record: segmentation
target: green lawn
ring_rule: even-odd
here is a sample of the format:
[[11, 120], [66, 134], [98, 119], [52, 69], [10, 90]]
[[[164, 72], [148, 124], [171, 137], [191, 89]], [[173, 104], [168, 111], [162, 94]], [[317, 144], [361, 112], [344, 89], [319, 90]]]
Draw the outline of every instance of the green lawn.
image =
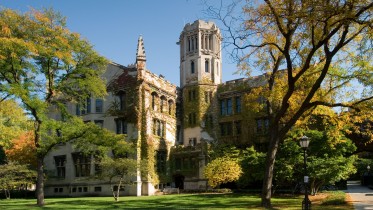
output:
[[[93, 197], [71, 198], [48, 198], [45, 200], [46, 204], [43, 208], [35, 207], [36, 200], [32, 199], [22, 199], [0, 200], [0, 209], [12, 210], [19, 209], [25, 209], [29, 210], [38, 209], [117, 209], [255, 209], [262, 210], [263, 208], [259, 207], [260, 203], [260, 197], [256, 195], [238, 194], [181, 194], [179, 195], [147, 196], [137, 197], [122, 197], [119, 202], [115, 202], [112, 197]], [[275, 209], [297, 210], [301, 209], [302, 197], [276, 197], [272, 199], [272, 203]], [[354, 209], [350, 206], [346, 205], [329, 206], [319, 205], [312, 205], [313, 210], [321, 209], [325, 210], [338, 209]]]

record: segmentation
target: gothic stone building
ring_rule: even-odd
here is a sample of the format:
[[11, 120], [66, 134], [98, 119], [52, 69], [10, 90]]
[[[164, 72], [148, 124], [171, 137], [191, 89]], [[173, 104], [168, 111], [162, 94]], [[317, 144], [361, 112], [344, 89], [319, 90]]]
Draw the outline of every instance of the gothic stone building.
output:
[[[150, 72], [146, 66], [146, 56], [142, 37], [139, 37], [135, 64], [124, 66], [114, 63], [109, 64], [103, 77], [107, 80], [108, 95], [105, 99], [95, 98], [88, 98], [84, 106], [77, 104], [67, 104], [70, 113], [81, 116], [85, 122], [93, 122], [103, 127], [119, 134], [125, 134], [127, 140], [137, 141], [138, 149], [136, 159], [147, 160], [149, 172], [146, 176], [140, 173], [133, 179], [133, 184], [124, 186], [123, 195], [152, 195], [158, 190], [167, 187], [176, 187], [182, 189], [205, 189], [208, 181], [204, 178], [203, 170], [208, 161], [207, 150], [208, 145], [212, 143], [226, 143], [241, 146], [254, 145], [258, 147], [265, 145], [263, 134], [268, 123], [265, 119], [246, 117], [251, 114], [250, 110], [242, 105], [246, 95], [251, 89], [263, 84], [263, 77], [236, 80], [222, 83], [221, 38], [220, 31], [214, 23], [198, 20], [193, 23], [185, 25], [178, 43], [180, 47], [180, 88], [165, 80], [162, 75], [158, 76]], [[48, 177], [45, 187], [45, 193], [49, 196], [74, 196], [97, 195], [110, 195], [111, 191], [108, 180], [96, 180], [92, 178], [95, 173], [94, 157], [88, 157], [84, 156], [67, 143], [59, 146], [47, 155], [44, 161]], [[59, 119], [58, 113], [51, 113], [51, 117]]]

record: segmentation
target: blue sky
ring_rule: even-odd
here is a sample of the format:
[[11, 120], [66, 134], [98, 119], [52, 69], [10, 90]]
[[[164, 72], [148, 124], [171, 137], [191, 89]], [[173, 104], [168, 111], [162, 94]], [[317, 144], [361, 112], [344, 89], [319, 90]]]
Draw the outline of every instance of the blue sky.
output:
[[[185, 24], [193, 22], [198, 19], [210, 20], [203, 12], [206, 8], [202, 0], [105, 0], [4, 0], [0, 0], [0, 5], [4, 7], [24, 12], [30, 10], [30, 8], [39, 9], [51, 7], [67, 18], [67, 26], [71, 31], [79, 33], [91, 43], [100, 54], [117, 63], [124, 65], [132, 64], [135, 60], [137, 41], [140, 34], [143, 36], [147, 58], [147, 68], [154, 73], [165, 75], [166, 79], [170, 81], [174, 84], [179, 85], [179, 47], [176, 43]], [[236, 67], [223, 50], [223, 81], [232, 80], [243, 76], [234, 75]]]

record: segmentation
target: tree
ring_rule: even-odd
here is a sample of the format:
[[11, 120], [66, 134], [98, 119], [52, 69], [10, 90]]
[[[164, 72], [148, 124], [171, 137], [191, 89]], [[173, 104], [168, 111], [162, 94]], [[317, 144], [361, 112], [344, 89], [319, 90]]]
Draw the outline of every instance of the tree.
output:
[[266, 0], [260, 4], [256, 4], [252, 1], [247, 1], [242, 8], [243, 15], [234, 14], [234, 5], [239, 5], [236, 1], [225, 10], [221, 8], [215, 9], [210, 7], [209, 14], [221, 20], [227, 33], [226, 41], [234, 47], [232, 54], [237, 58], [243, 71], [250, 73], [254, 69], [264, 71], [267, 83], [259, 93], [266, 98], [265, 111], [269, 120], [268, 139], [269, 146], [268, 148], [262, 194], [262, 206], [271, 208], [271, 197], [273, 174], [277, 151], [289, 130], [293, 127], [302, 116], [310, 114], [312, 110], [318, 106], [349, 108], [358, 111], [371, 108], [372, 97], [372, 57], [373, 53], [372, 42], [372, 21], [373, 2], [365, 0], [353, 0], [349, 1], [335, 0], [331, 1], [315, 0], [306, 1], [282, 0], [278, 1]]
[[207, 164], [205, 169], [204, 172], [205, 177], [208, 179], [208, 184], [212, 187], [214, 188], [222, 184], [230, 182], [237, 181], [240, 177], [242, 173], [242, 171], [241, 167], [236, 159], [234, 159], [227, 157], [220, 157], [213, 160], [209, 163]]
[[36, 159], [36, 149], [35, 145], [33, 141], [33, 133], [34, 132], [31, 131], [27, 132], [23, 133], [25, 134], [20, 135], [18, 139], [14, 139], [12, 142], [12, 146], [8, 149], [5, 150], [5, 153], [8, 160], [12, 162], [16, 162], [20, 164], [24, 164], [29, 165], [36, 169], [37, 164]]
[[0, 165], [0, 187], [4, 192], [7, 199], [10, 199], [10, 190], [14, 189], [21, 186], [22, 185], [26, 185], [35, 183], [36, 173], [34, 170], [30, 170], [27, 166], [28, 165], [14, 163], [10, 162], [10, 163], [2, 165]]
[[[1, 100], [0, 103], [0, 146], [7, 148], [11, 146], [11, 141], [19, 137], [21, 134], [30, 129], [31, 124], [27, 118], [23, 109], [13, 100]], [[0, 91], [1, 93], [1, 88]]]
[[[90, 44], [75, 33], [70, 32], [66, 27], [65, 20], [61, 15], [50, 9], [42, 12], [35, 10], [23, 14], [7, 9], [1, 9], [0, 14], [0, 62], [0, 91], [2, 95], [10, 96], [20, 101], [34, 122], [34, 143], [37, 150], [37, 204], [40, 206], [44, 205], [44, 186], [43, 159], [48, 151], [55, 145], [57, 140], [73, 140], [73, 133], [65, 129], [65, 132], [72, 135], [65, 135], [61, 138], [47, 138], [55, 135], [57, 130], [47, 129], [47, 127], [57, 128], [65, 125], [75, 131], [75, 135], [79, 137], [87, 133], [80, 121], [73, 119], [67, 119], [66, 102], [73, 102], [77, 103], [85, 101], [89, 97], [100, 97], [106, 93], [105, 83], [100, 77], [106, 66], [106, 60], [95, 52]], [[72, 123], [77, 123], [83, 127], [69, 125], [65, 122], [55, 122], [48, 118], [47, 112], [61, 113], [61, 118]]]
[[133, 176], [136, 175], [137, 163], [136, 159], [130, 158], [115, 158], [105, 157], [105, 158], [101, 160], [99, 164], [100, 166], [100, 176], [105, 178], [107, 179], [108, 178], [110, 183], [113, 196], [115, 200], [115, 201], [119, 201], [120, 194], [120, 190], [122, 187], [124, 183], [130, 183]]

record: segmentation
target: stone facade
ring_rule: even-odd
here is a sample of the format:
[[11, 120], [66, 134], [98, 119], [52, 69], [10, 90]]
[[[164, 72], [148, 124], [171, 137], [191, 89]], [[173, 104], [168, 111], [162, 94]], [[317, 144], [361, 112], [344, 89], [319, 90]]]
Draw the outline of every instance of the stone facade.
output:
[[[222, 83], [221, 38], [220, 31], [214, 23], [198, 20], [193, 23], [185, 25], [178, 43], [180, 47], [180, 84], [179, 88], [164, 79], [162, 75], [158, 76], [150, 72], [146, 66], [146, 55], [142, 37], [139, 37], [135, 64], [124, 66], [114, 63], [108, 65], [107, 70], [103, 76], [107, 82], [108, 96], [104, 99], [87, 99], [87, 107], [83, 108], [76, 104], [67, 104], [70, 113], [80, 115], [84, 121], [90, 121], [117, 133], [125, 134], [127, 139], [137, 142], [137, 160], [144, 160], [149, 173], [145, 175], [138, 172], [133, 181], [134, 185], [125, 185], [123, 195], [153, 195], [157, 190], [161, 190], [165, 187], [176, 187], [180, 189], [207, 189], [207, 181], [204, 177], [203, 170], [208, 161], [207, 149], [211, 143], [225, 143], [243, 147], [253, 145], [260, 147], [266, 143], [259, 132], [267, 127], [265, 119], [254, 117], [249, 107], [243, 105], [248, 93], [254, 88], [264, 84], [263, 76], [236, 80]], [[94, 157], [83, 157], [68, 144], [60, 145], [45, 157], [45, 166], [48, 176], [45, 188], [46, 196], [61, 196], [111, 195], [109, 183], [105, 180], [93, 180], [90, 176], [95, 174]], [[53, 118], [58, 119], [58, 114], [50, 113]]]

